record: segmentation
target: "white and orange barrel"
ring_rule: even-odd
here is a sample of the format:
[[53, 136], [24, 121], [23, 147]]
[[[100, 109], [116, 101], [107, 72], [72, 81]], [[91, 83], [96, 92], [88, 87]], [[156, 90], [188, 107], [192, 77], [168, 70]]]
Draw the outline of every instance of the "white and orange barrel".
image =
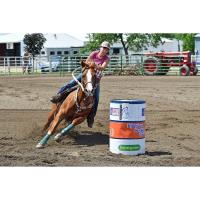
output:
[[112, 153], [128, 155], [133, 155], [144, 154], [145, 152], [145, 109], [146, 105], [144, 100], [139, 100], [135, 99], [129, 100], [115, 99], [110, 102], [110, 142], [109, 147], [110, 145], [110, 150]]

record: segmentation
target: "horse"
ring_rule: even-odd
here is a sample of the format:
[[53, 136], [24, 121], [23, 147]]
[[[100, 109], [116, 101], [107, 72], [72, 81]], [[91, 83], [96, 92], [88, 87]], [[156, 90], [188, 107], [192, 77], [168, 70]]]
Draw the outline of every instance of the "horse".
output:
[[63, 102], [55, 104], [52, 105], [52, 109], [48, 115], [48, 119], [45, 125], [44, 126], [43, 131], [46, 131], [48, 128], [48, 131], [36, 146], [36, 148], [44, 148], [48, 141], [51, 136], [55, 133], [56, 129], [63, 119], [70, 123], [69, 124], [66, 128], [62, 129], [63, 130], [54, 137], [54, 138], [57, 142], [61, 141], [66, 134], [73, 128], [81, 123], [85, 120], [92, 110], [92, 109], [94, 102], [94, 94], [97, 84], [95, 65], [93, 62], [87, 63], [89, 62], [81, 61], [82, 78], [81, 83], [73, 76], [76, 81], [77, 81], [78, 85], [77, 89], [71, 92], [66, 98]]

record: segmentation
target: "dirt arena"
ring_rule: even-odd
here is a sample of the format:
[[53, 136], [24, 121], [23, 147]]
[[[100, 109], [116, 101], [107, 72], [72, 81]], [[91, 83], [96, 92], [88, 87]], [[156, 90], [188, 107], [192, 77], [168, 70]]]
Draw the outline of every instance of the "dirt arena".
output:
[[[42, 149], [36, 149], [35, 146], [42, 136], [41, 129], [46, 120], [51, 104], [48, 99], [56, 92], [58, 88], [72, 77], [37, 77], [25, 76], [23, 77], [0, 77], [0, 166], [200, 166], [200, 79], [198, 76], [194, 77], [164, 76], [160, 77], [136, 76], [104, 76], [101, 83], [101, 94], [99, 107], [94, 126], [92, 129], [88, 129], [85, 122], [75, 128], [71, 135], [65, 138], [61, 143], [57, 143], [51, 138], [46, 148]], [[143, 99], [147, 102], [146, 117], [146, 151], [145, 155], [135, 156], [116, 155], [109, 152], [109, 104], [111, 100], [116, 98], [131, 99]]]

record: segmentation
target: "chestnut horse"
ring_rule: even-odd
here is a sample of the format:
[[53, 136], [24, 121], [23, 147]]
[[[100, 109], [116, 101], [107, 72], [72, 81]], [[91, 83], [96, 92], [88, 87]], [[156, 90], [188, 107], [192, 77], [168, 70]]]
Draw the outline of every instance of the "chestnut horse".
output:
[[52, 105], [52, 109], [48, 116], [48, 120], [46, 124], [44, 126], [43, 131], [46, 131], [48, 129], [47, 133], [36, 146], [36, 148], [43, 148], [47, 143], [47, 142], [51, 136], [55, 133], [57, 127], [64, 118], [70, 124], [54, 137], [55, 141], [60, 141], [63, 137], [65, 135], [75, 126], [83, 122], [87, 117], [91, 111], [94, 103], [94, 94], [96, 87], [96, 74], [95, 67], [94, 63], [87, 63], [83, 61], [81, 61], [82, 71], [82, 79], [81, 83], [73, 76], [77, 82], [79, 86], [76, 90], [70, 93], [67, 97], [62, 103], [54, 104]]

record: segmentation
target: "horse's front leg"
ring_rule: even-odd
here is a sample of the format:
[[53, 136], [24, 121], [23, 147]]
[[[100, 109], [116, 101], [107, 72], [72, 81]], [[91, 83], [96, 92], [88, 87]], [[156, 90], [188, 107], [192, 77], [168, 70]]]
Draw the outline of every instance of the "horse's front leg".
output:
[[58, 142], [60, 142], [63, 138], [63, 137], [69, 133], [69, 131], [77, 125], [83, 122], [86, 118], [87, 117], [79, 117], [75, 118], [72, 122], [72, 123], [69, 124], [66, 128], [62, 129], [62, 131], [55, 136], [54, 139]]
[[45, 144], [46, 144], [50, 137], [55, 131], [60, 122], [64, 119], [64, 114], [61, 109], [57, 114], [52, 123], [47, 133], [36, 146], [36, 148], [43, 148]]
[[80, 117], [78, 117], [73, 120], [72, 123], [74, 126], [78, 126], [77, 125], [82, 123], [86, 118], [84, 115], [84, 117], [82, 116]]

